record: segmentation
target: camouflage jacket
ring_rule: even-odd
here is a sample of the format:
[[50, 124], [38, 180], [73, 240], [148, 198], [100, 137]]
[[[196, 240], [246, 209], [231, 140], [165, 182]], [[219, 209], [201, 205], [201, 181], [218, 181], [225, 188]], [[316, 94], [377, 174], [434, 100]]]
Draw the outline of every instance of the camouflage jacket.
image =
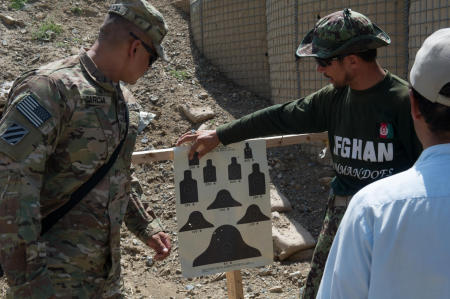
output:
[[[120, 278], [120, 229], [123, 219], [131, 231], [144, 242], [161, 229], [157, 219], [152, 219], [145, 211], [140, 201], [139, 184], [131, 184], [130, 167], [139, 121], [139, 107], [130, 93], [103, 76], [86, 53], [79, 54], [26, 73], [16, 81], [9, 95], [8, 106], [0, 122], [0, 262], [3, 267], [10, 286], [9, 295], [14, 298], [47, 298], [54, 294], [73, 297], [93, 297], [107, 285]], [[86, 181], [100, 167], [107, 162], [126, 132], [126, 114], [129, 110], [129, 127], [125, 142], [115, 163], [104, 178], [76, 206], [41, 237], [41, 219], [66, 202], [74, 191]]]

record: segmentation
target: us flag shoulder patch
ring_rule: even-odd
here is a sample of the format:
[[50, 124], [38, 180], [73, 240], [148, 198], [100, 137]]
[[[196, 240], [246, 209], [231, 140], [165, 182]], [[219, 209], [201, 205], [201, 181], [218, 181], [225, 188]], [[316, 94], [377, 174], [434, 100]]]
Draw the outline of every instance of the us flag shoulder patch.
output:
[[22, 140], [24, 136], [28, 134], [29, 131], [18, 124], [14, 123], [12, 123], [0, 137], [8, 143], [12, 145], [14, 145], [18, 143]]
[[38, 128], [50, 118], [51, 118], [51, 114], [43, 107], [37, 102], [33, 95], [28, 95], [21, 100], [17, 105], [17, 109], [37, 128]]

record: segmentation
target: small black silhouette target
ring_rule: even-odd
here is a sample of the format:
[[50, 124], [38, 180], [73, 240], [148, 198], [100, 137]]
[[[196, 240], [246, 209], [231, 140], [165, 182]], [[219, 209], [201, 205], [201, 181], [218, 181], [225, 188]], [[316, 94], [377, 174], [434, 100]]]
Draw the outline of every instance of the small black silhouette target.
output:
[[257, 222], [270, 220], [270, 218], [263, 214], [260, 209], [256, 204], [253, 204], [248, 207], [244, 216], [237, 223], [237, 224], [241, 224]]
[[202, 213], [198, 211], [195, 211], [190, 214], [187, 222], [180, 230], [180, 232], [188, 231], [207, 228], [214, 227], [214, 225], [207, 221], [204, 217]]
[[208, 206], [207, 210], [216, 209], [226, 208], [231, 207], [242, 206], [242, 204], [237, 201], [233, 199], [229, 191], [224, 189], [223, 189], [218, 192], [218, 193], [213, 203]]
[[231, 225], [223, 225], [216, 229], [212, 235], [210, 243], [207, 249], [194, 260], [193, 267], [236, 260], [257, 257], [261, 256], [261, 252], [257, 249], [250, 246], [245, 243], [238, 229]]

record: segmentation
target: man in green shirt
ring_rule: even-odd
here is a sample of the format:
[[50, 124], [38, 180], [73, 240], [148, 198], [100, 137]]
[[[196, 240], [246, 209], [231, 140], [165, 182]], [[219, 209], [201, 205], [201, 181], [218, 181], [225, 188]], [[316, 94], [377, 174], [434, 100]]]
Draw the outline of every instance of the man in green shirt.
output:
[[415, 134], [410, 112], [407, 82], [383, 69], [376, 61], [377, 48], [390, 44], [390, 37], [362, 14], [346, 9], [331, 14], [319, 20], [302, 41], [296, 53], [296, 57], [315, 57], [317, 64], [317, 70], [330, 80], [331, 84], [304, 98], [260, 110], [211, 131], [190, 132], [183, 135], [176, 145], [193, 140], [190, 156], [197, 152], [200, 158], [221, 143], [225, 145], [250, 138], [279, 134], [307, 133], [327, 131], [336, 175], [332, 182], [330, 195], [322, 229], [318, 238], [306, 284], [301, 298], [315, 298], [320, 282], [327, 256], [337, 229], [352, 195], [371, 182], [405, 170], [412, 166], [421, 151], [421, 146]]

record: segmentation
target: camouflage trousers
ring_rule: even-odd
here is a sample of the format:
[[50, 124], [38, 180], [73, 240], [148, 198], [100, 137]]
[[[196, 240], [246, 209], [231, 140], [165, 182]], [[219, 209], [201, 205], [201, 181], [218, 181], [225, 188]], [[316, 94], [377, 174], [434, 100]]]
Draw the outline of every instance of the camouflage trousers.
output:
[[316, 298], [328, 255], [339, 225], [343, 217], [347, 206], [334, 206], [335, 199], [335, 195], [330, 192], [326, 211], [322, 226], [313, 255], [311, 263], [311, 268], [304, 287], [300, 295], [302, 299], [312, 299]]

